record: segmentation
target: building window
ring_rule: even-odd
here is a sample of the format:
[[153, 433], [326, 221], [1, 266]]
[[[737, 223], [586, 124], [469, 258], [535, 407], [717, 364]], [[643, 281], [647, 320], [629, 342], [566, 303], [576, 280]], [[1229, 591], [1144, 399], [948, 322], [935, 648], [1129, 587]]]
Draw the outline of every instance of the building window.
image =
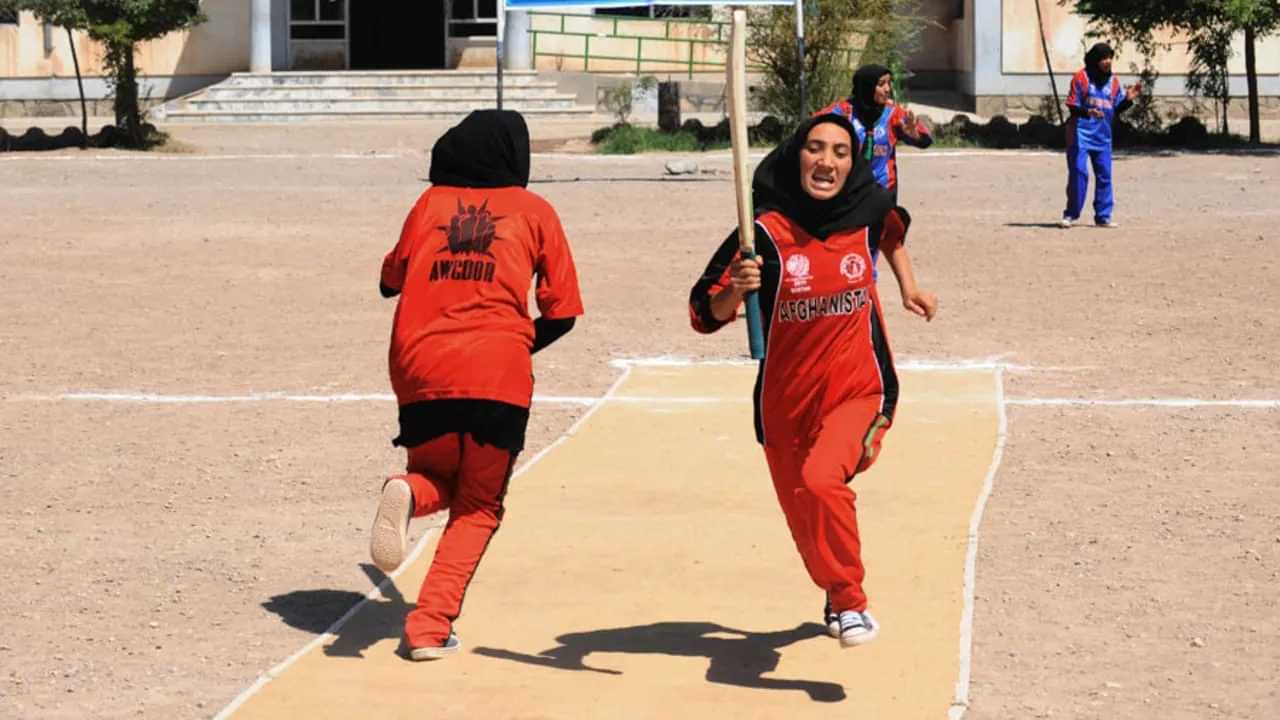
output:
[[497, 36], [497, 0], [451, 0], [449, 7], [450, 11], [448, 22], [450, 37]]
[[346, 40], [346, 0], [290, 0], [290, 38], [297, 40]]
[[16, 10], [10, 10], [0, 9], [0, 25], [7, 24], [17, 25], [19, 22], [19, 12]]

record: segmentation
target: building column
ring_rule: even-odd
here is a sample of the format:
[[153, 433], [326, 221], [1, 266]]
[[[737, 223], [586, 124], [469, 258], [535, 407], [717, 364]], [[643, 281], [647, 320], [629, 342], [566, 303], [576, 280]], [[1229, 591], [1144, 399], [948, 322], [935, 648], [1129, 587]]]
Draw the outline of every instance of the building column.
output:
[[508, 10], [505, 14], [504, 43], [504, 65], [506, 69], [515, 70], [523, 70], [532, 69], [532, 57], [529, 31], [531, 26], [531, 21], [527, 11]]
[[272, 71], [272, 22], [271, 0], [252, 0], [251, 9], [251, 46], [250, 71], [254, 73], [268, 73]]

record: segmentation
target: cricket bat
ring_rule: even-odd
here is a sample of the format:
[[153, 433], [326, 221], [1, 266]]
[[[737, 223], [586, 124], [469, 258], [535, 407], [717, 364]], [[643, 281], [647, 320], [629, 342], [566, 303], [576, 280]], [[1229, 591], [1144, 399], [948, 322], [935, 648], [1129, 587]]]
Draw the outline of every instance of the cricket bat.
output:
[[[751, 192], [752, 178], [749, 172], [749, 141], [747, 127], [746, 55], [745, 50], [747, 11], [741, 7], [734, 7], [732, 11], [730, 50], [727, 65], [727, 86], [729, 98], [729, 114], [741, 257], [756, 258], [754, 244], [754, 217]], [[764, 341], [758, 293], [752, 291], [745, 299], [750, 356], [754, 359], [762, 359], [764, 355]]]

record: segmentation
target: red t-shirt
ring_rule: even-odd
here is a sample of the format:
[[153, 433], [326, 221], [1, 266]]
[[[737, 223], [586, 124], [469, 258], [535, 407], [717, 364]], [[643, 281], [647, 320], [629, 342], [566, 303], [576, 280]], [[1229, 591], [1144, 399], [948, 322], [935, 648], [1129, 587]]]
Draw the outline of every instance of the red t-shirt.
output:
[[380, 281], [388, 288], [402, 292], [395, 315], [389, 353], [390, 379], [400, 405], [437, 399], [484, 399], [529, 408], [533, 389], [531, 350], [535, 332], [528, 308], [529, 293], [536, 274], [536, 302], [542, 317], [561, 320], [583, 314], [574, 261], [557, 214], [547, 201], [522, 187], [480, 188], [432, 186], [420, 198], [405, 221], [398, 244], [384, 259]]

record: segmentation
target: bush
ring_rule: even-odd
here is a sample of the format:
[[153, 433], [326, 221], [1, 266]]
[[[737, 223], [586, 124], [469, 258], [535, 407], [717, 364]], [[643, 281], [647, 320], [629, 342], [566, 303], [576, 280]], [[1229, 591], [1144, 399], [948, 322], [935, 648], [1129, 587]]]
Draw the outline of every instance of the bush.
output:
[[[806, 5], [805, 26], [806, 42], [804, 58], [800, 58], [795, 33], [794, 9], [791, 5], [755, 8], [751, 10], [748, 41], [753, 61], [763, 67], [765, 74], [761, 84], [754, 89], [756, 101], [763, 110], [778, 117], [786, 129], [793, 128], [809, 114], [849, 94], [852, 72], [859, 64], [878, 62], [892, 69], [899, 86], [905, 74], [901, 59], [911, 52], [921, 31], [929, 22], [915, 12], [915, 0], [810, 0]], [[803, 63], [806, 87], [805, 108], [800, 108], [800, 69]]]

